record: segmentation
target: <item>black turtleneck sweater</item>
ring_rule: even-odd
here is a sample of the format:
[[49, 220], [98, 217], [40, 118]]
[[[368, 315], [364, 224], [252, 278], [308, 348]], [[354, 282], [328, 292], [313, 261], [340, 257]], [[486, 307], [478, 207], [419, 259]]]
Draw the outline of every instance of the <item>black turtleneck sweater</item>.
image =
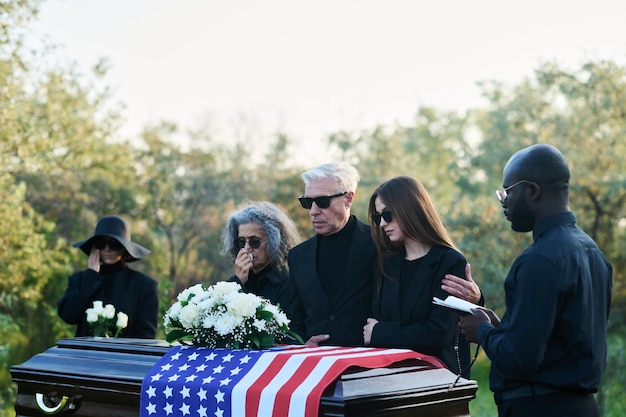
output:
[[326, 236], [318, 235], [316, 267], [319, 279], [329, 300], [333, 300], [341, 287], [347, 262], [352, 236], [356, 221], [355, 217], [351, 216], [345, 227], [337, 233]]

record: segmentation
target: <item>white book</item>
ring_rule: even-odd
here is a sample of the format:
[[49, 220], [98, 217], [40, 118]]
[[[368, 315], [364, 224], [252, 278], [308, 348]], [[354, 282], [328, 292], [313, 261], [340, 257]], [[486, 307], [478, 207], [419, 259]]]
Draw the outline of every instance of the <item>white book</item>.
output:
[[445, 300], [440, 299], [436, 297], [433, 297], [433, 304], [438, 305], [471, 314], [471, 309], [476, 308], [483, 308], [476, 304], [472, 303], [451, 295], [448, 295]]

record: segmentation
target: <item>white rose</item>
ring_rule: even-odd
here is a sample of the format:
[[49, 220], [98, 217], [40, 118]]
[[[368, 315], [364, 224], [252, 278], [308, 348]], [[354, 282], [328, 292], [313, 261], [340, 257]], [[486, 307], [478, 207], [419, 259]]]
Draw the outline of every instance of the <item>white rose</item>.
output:
[[103, 302], [98, 300], [97, 301], [93, 301], [93, 309], [96, 315], [102, 315], [103, 311], [104, 311]]
[[222, 298], [230, 294], [239, 292], [240, 286], [238, 283], [225, 281], [220, 281], [209, 288], [210, 294], [215, 297]]
[[103, 314], [102, 314], [105, 318], [110, 319], [111, 319], [115, 317], [115, 308], [112, 304], [108, 304], [104, 307]]
[[86, 311], [87, 316], [86, 320], [90, 323], [93, 323], [97, 322], [99, 317], [94, 308], [88, 308]]
[[253, 294], [245, 293], [234, 293], [230, 295], [227, 304], [228, 311], [233, 314], [240, 317], [255, 317], [257, 307], [261, 305], [261, 299]]
[[198, 314], [199, 310], [196, 304], [191, 303], [181, 309], [180, 313], [178, 318], [181, 324], [185, 328], [194, 328], [198, 320]]
[[193, 294], [195, 296], [205, 291], [203, 289], [201, 284], [197, 284], [187, 289], [186, 289], [178, 295], [177, 299], [180, 301], [187, 301], [189, 297], [189, 296]]
[[116, 327], [119, 328], [126, 328], [128, 324], [128, 315], [122, 312], [118, 312], [117, 314], [117, 318]]

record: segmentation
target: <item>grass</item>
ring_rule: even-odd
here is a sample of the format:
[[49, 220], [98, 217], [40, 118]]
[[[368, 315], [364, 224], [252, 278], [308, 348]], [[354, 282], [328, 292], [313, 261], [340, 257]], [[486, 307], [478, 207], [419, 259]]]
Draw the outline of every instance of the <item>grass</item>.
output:
[[477, 381], [478, 385], [478, 390], [476, 394], [476, 398], [471, 401], [469, 405], [471, 417], [497, 417], [497, 408], [494, 402], [493, 394], [489, 389], [489, 374], [490, 362], [486, 355], [481, 351], [477, 360], [471, 369], [471, 378]]

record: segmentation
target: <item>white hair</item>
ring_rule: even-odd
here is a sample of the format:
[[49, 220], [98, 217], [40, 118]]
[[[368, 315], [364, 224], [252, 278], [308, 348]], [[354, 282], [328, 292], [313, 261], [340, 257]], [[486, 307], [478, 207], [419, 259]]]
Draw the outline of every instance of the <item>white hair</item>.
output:
[[356, 168], [345, 162], [338, 162], [334, 163], [326, 163], [311, 169], [301, 175], [306, 187], [312, 180], [329, 179], [336, 183], [337, 188], [335, 191], [338, 193], [346, 191], [356, 192], [358, 186], [358, 182], [360, 178], [359, 174]]

